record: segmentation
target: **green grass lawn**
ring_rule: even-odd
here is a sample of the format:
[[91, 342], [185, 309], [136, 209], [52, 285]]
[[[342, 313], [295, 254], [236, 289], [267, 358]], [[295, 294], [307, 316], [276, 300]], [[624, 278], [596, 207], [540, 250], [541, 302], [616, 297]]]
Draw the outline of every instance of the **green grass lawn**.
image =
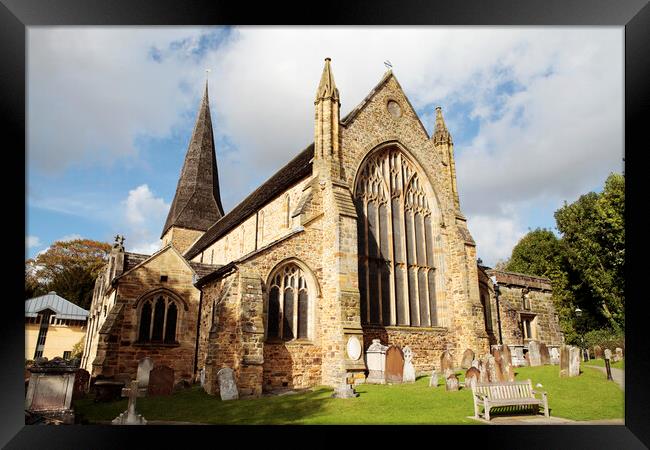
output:
[[[586, 365], [593, 365], [601, 367], [605, 367], [605, 361], [602, 359], [592, 359], [588, 362], [583, 364]], [[624, 358], [623, 360], [616, 362], [610, 362], [610, 366], [615, 368], [624, 369], [624, 360], [625, 362]]]
[[[147, 420], [159, 420], [219, 424], [475, 424], [480, 423], [466, 417], [473, 416], [473, 404], [470, 390], [462, 389], [457, 392], [447, 392], [442, 384], [436, 388], [428, 388], [429, 377], [421, 377], [414, 384], [391, 385], [360, 385], [355, 390], [361, 395], [354, 399], [331, 399], [332, 389], [328, 387], [318, 387], [305, 393], [223, 402], [216, 396], [208, 396], [199, 386], [165, 397], [138, 398], [137, 409]], [[606, 381], [601, 372], [587, 367], [579, 377], [569, 378], [558, 378], [559, 366], [516, 368], [517, 379], [531, 379], [534, 385], [541, 382], [549, 396], [551, 415], [578, 420], [623, 418], [623, 393], [614, 383]], [[127, 399], [106, 403], [95, 403], [90, 399], [77, 400], [74, 406], [77, 417], [83, 422], [90, 423], [111, 420], [127, 408]]]

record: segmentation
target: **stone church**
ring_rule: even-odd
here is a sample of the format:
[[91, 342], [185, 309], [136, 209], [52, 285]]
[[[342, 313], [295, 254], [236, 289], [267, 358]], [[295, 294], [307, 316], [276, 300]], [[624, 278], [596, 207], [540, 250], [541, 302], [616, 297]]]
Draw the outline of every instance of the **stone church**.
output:
[[410, 346], [416, 371], [422, 374], [440, 366], [440, 353], [449, 349], [457, 366], [465, 349], [470, 348], [479, 355], [490, 352], [490, 345], [501, 343], [525, 350], [531, 338], [555, 347], [563, 342], [547, 279], [492, 270], [477, 264], [477, 251], [459, 202], [452, 136], [446, 126], [440, 107], [435, 109], [435, 132], [430, 137], [392, 71], [388, 71], [362, 102], [345, 117], [339, 116], [341, 98], [327, 57], [314, 100], [314, 141], [226, 215], [222, 207], [207, 83], [174, 197], [161, 237], [161, 250], [149, 256], [125, 251], [122, 240], [117, 238], [108, 263], [96, 282], [82, 364], [95, 380], [135, 376], [139, 360], [148, 355], [156, 364], [173, 367], [176, 380], [197, 381], [201, 372], [207, 393], [218, 393], [217, 372], [224, 367], [233, 368], [240, 396], [258, 396], [269, 390], [341, 384], [342, 380], [361, 384], [367, 375], [364, 352], [376, 338], [384, 345]]

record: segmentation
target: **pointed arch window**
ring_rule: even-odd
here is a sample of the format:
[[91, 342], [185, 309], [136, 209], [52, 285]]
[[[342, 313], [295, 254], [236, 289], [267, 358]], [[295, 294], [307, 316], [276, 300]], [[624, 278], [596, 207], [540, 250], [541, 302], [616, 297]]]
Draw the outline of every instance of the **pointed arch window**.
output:
[[158, 295], [144, 301], [140, 307], [138, 333], [138, 343], [152, 343], [177, 344], [177, 335], [179, 311], [177, 303], [171, 298], [166, 295]]
[[267, 321], [267, 339], [281, 339], [286, 341], [296, 339], [310, 339], [310, 315], [312, 307], [310, 304], [315, 294], [309, 284], [305, 273], [296, 263], [288, 263], [275, 271], [270, 278]]
[[438, 325], [438, 306], [436, 296], [436, 259], [440, 254], [434, 250], [440, 241], [435, 241], [432, 201], [423, 185], [423, 177], [405, 155], [398, 149], [392, 147], [378, 151], [368, 159], [360, 169], [355, 188], [355, 204], [358, 215], [359, 282], [361, 298], [361, 323], [426, 327]]

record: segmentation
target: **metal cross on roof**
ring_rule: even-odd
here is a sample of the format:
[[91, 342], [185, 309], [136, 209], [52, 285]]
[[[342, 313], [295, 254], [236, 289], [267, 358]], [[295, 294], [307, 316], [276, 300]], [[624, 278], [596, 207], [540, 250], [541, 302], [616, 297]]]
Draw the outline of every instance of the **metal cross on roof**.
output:
[[392, 69], [392, 65], [390, 61], [389, 60], [385, 60], [387, 61], [384, 61], [384, 64], [388, 70]]

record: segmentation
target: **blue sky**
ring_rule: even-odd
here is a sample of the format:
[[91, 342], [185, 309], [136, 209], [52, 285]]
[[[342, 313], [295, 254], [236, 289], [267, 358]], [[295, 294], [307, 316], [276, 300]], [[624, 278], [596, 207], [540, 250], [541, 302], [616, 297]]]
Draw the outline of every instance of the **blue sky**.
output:
[[313, 97], [325, 57], [331, 57], [344, 115], [361, 101], [384, 74], [384, 60], [391, 60], [394, 72], [429, 132], [433, 128], [435, 106], [440, 105], [454, 140], [461, 206], [477, 244], [478, 255], [489, 265], [508, 256], [513, 246], [530, 228], [554, 228], [553, 212], [566, 200], [570, 202], [590, 190], [599, 190], [610, 171], [622, 171], [623, 141], [623, 28], [427, 27], [29, 27], [28, 32], [28, 111], [26, 256], [32, 257], [56, 240], [83, 237], [111, 242], [116, 233], [125, 235], [127, 250], [148, 253], [159, 248], [159, 237], [175, 189], [209, 67], [210, 98], [224, 209], [229, 210], [313, 140]]

